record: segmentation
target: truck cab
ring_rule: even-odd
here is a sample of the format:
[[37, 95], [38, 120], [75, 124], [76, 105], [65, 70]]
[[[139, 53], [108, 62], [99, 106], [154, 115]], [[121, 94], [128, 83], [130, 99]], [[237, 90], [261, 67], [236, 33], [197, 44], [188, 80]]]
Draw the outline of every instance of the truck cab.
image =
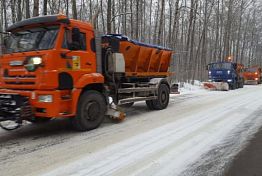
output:
[[248, 67], [250, 68], [245, 68], [244, 71], [244, 76], [245, 84], [261, 84], [262, 79], [261, 74], [262, 74], [261, 72], [261, 68], [259, 67]]
[[76, 115], [77, 102], [82, 89], [87, 85], [94, 86], [101, 85], [105, 82], [102, 74], [96, 72], [96, 55], [94, 45], [94, 40], [95, 34], [91, 24], [69, 19], [63, 15], [53, 15], [51, 16], [37, 17], [18, 22], [8, 28], [6, 34], [3, 38], [2, 51], [0, 63], [0, 81], [1, 85], [0, 96], [1, 105], [0, 110], [1, 114], [0, 121], [8, 120], [28, 120], [34, 122], [39, 120], [46, 121], [54, 117], [72, 117]]
[[210, 82], [221, 82], [228, 83], [230, 89], [243, 88], [244, 83], [243, 74], [243, 66], [244, 65], [231, 62], [215, 62], [217, 63], [212, 63], [208, 64], [207, 68], [208, 72], [208, 77]]

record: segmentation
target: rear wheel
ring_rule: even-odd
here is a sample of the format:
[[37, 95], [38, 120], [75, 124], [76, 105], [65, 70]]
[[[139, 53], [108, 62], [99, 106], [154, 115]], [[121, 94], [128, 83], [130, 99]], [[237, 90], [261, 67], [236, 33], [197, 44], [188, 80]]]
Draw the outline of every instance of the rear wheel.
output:
[[237, 83], [232, 83], [230, 86], [231, 91], [232, 90], [235, 90], [237, 87]]
[[240, 86], [240, 88], [243, 88], [244, 86], [244, 81], [241, 81]]
[[158, 93], [158, 98], [156, 100], [152, 100], [152, 106], [154, 110], [160, 110], [164, 109], [168, 106], [169, 102], [169, 97], [170, 91], [167, 85], [166, 84], [162, 84], [159, 86]]
[[103, 121], [105, 116], [106, 108], [106, 102], [104, 96], [99, 92], [93, 90], [89, 90], [91, 91], [84, 92], [81, 96], [78, 104], [76, 118], [75, 116], [72, 120], [72, 124], [75, 129], [79, 131], [85, 131], [94, 129], [98, 127]]
[[153, 104], [153, 100], [146, 100], [146, 104], [149, 110], [154, 110]]

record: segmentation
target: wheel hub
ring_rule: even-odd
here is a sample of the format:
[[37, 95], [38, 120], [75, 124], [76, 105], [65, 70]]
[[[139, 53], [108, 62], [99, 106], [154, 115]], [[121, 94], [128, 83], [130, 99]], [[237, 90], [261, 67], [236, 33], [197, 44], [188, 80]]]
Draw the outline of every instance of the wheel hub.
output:
[[99, 108], [100, 110], [99, 105], [97, 102], [90, 102], [88, 103], [87, 104], [85, 108], [84, 114], [87, 119], [91, 121], [92, 121], [96, 120], [99, 114]]
[[163, 102], [164, 104], [167, 98], [167, 96], [165, 92], [162, 92], [161, 97], [162, 104]]

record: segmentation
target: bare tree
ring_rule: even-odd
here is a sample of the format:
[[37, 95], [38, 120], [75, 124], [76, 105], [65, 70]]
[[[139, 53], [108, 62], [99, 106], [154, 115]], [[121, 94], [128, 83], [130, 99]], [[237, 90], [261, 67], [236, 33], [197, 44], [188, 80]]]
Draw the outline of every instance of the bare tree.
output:
[[39, 0], [34, 0], [33, 16], [35, 17], [36, 16], [39, 16]]
[[47, 15], [47, 0], [43, 0], [43, 15]]
[[73, 19], [77, 19], [77, 13], [76, 0], [71, 0], [72, 6], [72, 15]]

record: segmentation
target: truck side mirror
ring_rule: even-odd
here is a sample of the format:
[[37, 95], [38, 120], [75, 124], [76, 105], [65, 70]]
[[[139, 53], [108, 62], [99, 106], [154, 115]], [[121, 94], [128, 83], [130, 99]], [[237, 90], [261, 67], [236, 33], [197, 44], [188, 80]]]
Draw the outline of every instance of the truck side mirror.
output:
[[69, 49], [72, 50], [79, 50], [80, 48], [80, 29], [75, 27], [76, 28], [72, 28], [72, 43], [69, 44]]

